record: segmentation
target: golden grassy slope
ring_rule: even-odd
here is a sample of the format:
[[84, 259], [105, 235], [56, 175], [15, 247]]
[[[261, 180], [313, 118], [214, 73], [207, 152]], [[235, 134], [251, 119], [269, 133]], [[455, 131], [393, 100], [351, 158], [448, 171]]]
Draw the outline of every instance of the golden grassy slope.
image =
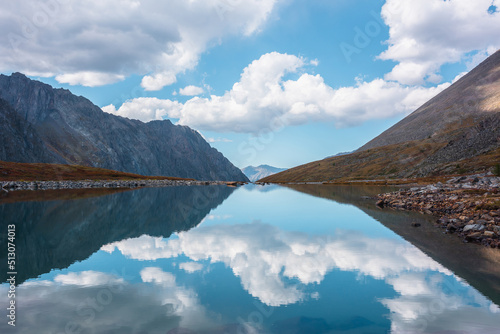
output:
[[[419, 176], [412, 173], [413, 169], [427, 158], [446, 144], [442, 143], [432, 143], [428, 141], [412, 142], [387, 146], [341, 156], [329, 158], [299, 166], [265, 178], [258, 181], [276, 183], [299, 182], [337, 182], [373, 179], [373, 180], [396, 179], [404, 177], [415, 177]], [[490, 170], [500, 161], [500, 148], [475, 157], [437, 166], [428, 176], [435, 176], [465, 174]]]
[[157, 176], [145, 176], [136, 174], [128, 173], [105, 169], [74, 165], [51, 164], [39, 163], [17, 163], [0, 161], [0, 181], [48, 181], [77, 180], [149, 180], [153, 179], [164, 180], [188, 180], [180, 178]]

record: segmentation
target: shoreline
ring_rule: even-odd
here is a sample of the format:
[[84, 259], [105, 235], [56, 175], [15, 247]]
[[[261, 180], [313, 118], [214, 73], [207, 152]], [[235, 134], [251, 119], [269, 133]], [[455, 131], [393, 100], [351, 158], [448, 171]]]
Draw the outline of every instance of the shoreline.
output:
[[34, 191], [39, 190], [58, 190], [81, 189], [94, 189], [98, 188], [115, 189], [119, 189], [123, 188], [128, 189], [135, 189], [147, 187], [187, 186], [221, 185], [235, 187], [239, 185], [245, 184], [245, 182], [234, 181], [208, 181], [186, 180], [159, 180], [150, 179], [146, 180], [72, 180], [50, 181], [0, 181], [0, 191], [8, 193], [12, 191], [30, 190]]
[[[465, 243], [475, 243], [494, 248], [500, 248], [500, 178], [487, 174], [477, 174], [468, 176], [454, 177], [443, 183], [439, 182], [434, 184], [417, 186], [390, 193], [378, 194], [376, 205], [381, 208], [388, 208], [405, 211], [412, 211], [435, 216], [437, 219], [435, 223], [436, 227], [444, 229], [444, 233], [458, 235]], [[417, 223], [414, 227], [419, 227]]]
[[255, 184], [260, 185], [276, 184], [277, 185], [331, 185], [335, 186], [340, 185], [353, 185], [357, 186], [359, 185], [382, 186], [417, 186], [433, 184], [440, 182], [444, 182], [453, 177], [460, 177], [464, 175], [450, 175], [448, 176], [425, 177], [415, 178], [387, 179], [363, 179], [359, 180], [349, 179], [342, 179], [330, 181], [299, 181], [277, 182], [264, 182], [256, 181]]

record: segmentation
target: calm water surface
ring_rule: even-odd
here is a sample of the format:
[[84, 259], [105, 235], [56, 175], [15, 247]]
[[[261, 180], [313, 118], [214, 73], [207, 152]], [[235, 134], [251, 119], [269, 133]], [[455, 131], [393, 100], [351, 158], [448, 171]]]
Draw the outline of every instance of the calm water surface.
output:
[[[500, 333], [498, 251], [463, 244], [453, 236], [440, 235], [424, 216], [376, 209], [372, 200], [363, 199], [362, 195], [372, 195], [384, 189], [320, 186], [297, 186], [293, 188], [249, 185], [238, 189], [226, 187], [178, 187], [137, 190], [75, 200], [56, 200], [0, 204], [2, 249], [6, 249], [6, 225], [16, 223], [17, 267], [17, 315], [15, 328], [9, 327], [3, 310], [0, 333], [184, 333]], [[7, 305], [7, 269], [1, 271], [0, 304], [4, 311]], [[408, 226], [415, 220], [423, 224], [418, 230]], [[2, 250], [2, 269], [7, 260]]]

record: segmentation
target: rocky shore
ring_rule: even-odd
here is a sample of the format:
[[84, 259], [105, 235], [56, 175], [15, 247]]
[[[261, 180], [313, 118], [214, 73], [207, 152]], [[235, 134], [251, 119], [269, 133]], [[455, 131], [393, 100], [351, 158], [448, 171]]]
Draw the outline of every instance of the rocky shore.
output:
[[[477, 243], [494, 248], [500, 248], [500, 177], [495, 177], [490, 174], [480, 174], [476, 175], [450, 178], [446, 183], [441, 183], [404, 189], [391, 193], [377, 195], [377, 206], [403, 210], [409, 210], [436, 216], [436, 226], [442, 228], [446, 233], [459, 235], [466, 242]], [[412, 226], [418, 227], [417, 223]]]
[[93, 180], [83, 180], [81, 181], [0, 181], [1, 191], [7, 192], [19, 190], [46, 190], [69, 189], [111, 188], [130, 188], [153, 187], [178, 186], [185, 185], [189, 186], [194, 185], [221, 185], [236, 186], [245, 183], [241, 182], [211, 181], [177, 180]]

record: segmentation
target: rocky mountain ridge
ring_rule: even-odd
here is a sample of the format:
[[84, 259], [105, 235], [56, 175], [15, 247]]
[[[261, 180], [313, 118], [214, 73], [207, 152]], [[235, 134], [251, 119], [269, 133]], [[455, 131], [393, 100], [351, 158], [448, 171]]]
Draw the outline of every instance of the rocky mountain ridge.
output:
[[30, 79], [19, 73], [15, 73], [10, 76], [0, 75], [0, 117], [3, 121], [0, 125], [0, 137], [4, 143], [0, 152], [0, 160], [16, 162], [35, 162], [72, 164], [110, 169], [138, 174], [180, 177], [202, 180], [248, 181], [245, 175], [219, 152], [208, 144], [198, 132], [187, 127], [174, 125], [168, 120], [145, 123], [109, 114], [104, 112], [84, 97], [77, 96], [64, 89], [54, 89], [49, 85]]

